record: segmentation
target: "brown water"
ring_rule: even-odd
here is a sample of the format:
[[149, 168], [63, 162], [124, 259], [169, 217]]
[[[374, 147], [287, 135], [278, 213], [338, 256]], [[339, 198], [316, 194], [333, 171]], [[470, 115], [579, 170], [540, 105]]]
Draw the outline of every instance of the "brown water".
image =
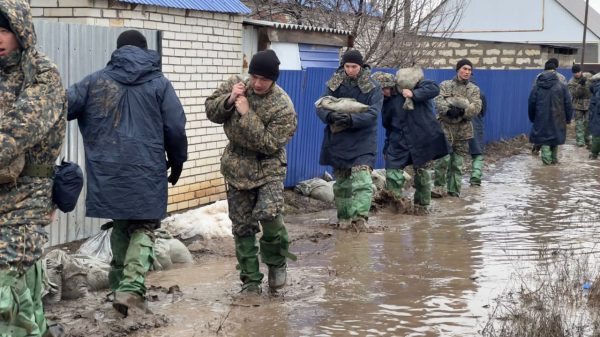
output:
[[[265, 293], [257, 298], [236, 298], [238, 283], [234, 258], [213, 261], [192, 267], [153, 274], [149, 283], [166, 287], [178, 283], [184, 295], [151, 305], [153, 311], [170, 316], [174, 324], [138, 336], [475, 336], [487, 319], [488, 305], [511, 284], [510, 280], [530, 269], [542, 250], [566, 250], [583, 255], [597, 253], [600, 236], [595, 229], [598, 222], [597, 201], [600, 194], [600, 162], [587, 160], [587, 151], [567, 145], [562, 148], [560, 166], [542, 166], [539, 158], [523, 155], [512, 158], [492, 171], [479, 188], [470, 188], [464, 184], [463, 199], [447, 198], [434, 201], [434, 213], [425, 217], [420, 217], [379, 213], [372, 217], [371, 222], [388, 226], [390, 231], [374, 234], [335, 232], [333, 238], [314, 242], [302, 241], [291, 248], [300, 255], [298, 262], [290, 263], [288, 285], [283, 292], [275, 296]], [[287, 223], [315, 227], [335, 216], [332, 211], [286, 218]]]

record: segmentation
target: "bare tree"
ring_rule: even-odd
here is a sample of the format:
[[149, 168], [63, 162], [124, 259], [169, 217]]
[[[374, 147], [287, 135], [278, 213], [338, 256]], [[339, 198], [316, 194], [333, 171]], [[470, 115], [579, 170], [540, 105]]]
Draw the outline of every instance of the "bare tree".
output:
[[253, 17], [267, 20], [347, 30], [355, 37], [355, 48], [362, 52], [367, 62], [373, 66], [401, 67], [416, 64], [429, 65], [431, 49], [437, 44], [441, 44], [453, 32], [461, 17], [462, 9], [469, 0], [325, 0], [321, 1], [309, 0], [247, 0], [246, 4], [253, 9]]

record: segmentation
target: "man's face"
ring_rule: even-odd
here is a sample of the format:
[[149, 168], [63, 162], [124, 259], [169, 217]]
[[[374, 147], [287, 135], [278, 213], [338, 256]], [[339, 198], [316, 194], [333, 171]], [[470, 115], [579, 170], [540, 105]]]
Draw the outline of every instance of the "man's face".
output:
[[584, 72], [581, 71], [574, 73], [574, 77], [577, 79], [580, 79], [582, 77], [583, 73]]
[[252, 74], [250, 74], [250, 84], [254, 91], [256, 93], [259, 95], [263, 95], [268, 93], [271, 88], [273, 84], [273, 81], [267, 78], [260, 75]]
[[469, 80], [472, 74], [472, 70], [471, 66], [467, 65], [463, 65], [458, 71], [458, 77], [463, 80]]
[[9, 55], [11, 53], [19, 49], [19, 44], [15, 34], [9, 30], [4, 28], [0, 28], [0, 57]]
[[344, 64], [344, 68], [346, 75], [352, 78], [356, 78], [358, 75], [360, 71], [361, 67], [359, 64], [347, 62], [347, 63]]
[[385, 97], [390, 97], [392, 92], [392, 88], [388, 87], [382, 89], [383, 91], [384, 98]]

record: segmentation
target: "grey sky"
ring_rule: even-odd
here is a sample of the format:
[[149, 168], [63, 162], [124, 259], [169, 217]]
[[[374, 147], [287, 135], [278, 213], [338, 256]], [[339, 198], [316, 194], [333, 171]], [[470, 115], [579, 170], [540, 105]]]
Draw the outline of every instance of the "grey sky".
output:
[[589, 2], [591, 7], [593, 7], [596, 11], [600, 12], [600, 0], [590, 0]]

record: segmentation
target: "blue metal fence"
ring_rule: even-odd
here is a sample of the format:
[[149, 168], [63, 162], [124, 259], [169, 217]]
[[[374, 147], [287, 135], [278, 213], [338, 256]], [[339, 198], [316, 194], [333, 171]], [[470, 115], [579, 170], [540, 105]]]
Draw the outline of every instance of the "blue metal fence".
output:
[[[327, 169], [330, 173], [332, 168], [319, 165], [319, 154], [325, 125], [316, 117], [314, 103], [324, 92], [326, 82], [336, 70], [331, 68], [309, 68], [301, 71], [282, 71], [277, 84], [286, 90], [294, 103], [298, 118], [298, 128], [296, 134], [287, 146], [288, 156], [288, 172], [285, 182], [285, 186], [292, 186], [300, 181], [322, 175]], [[488, 106], [485, 118], [485, 143], [514, 137], [520, 134], [529, 132], [530, 124], [527, 114], [527, 99], [535, 77], [541, 70], [475, 70], [474, 78], [481, 89], [486, 95]], [[436, 69], [434, 70], [425, 70], [425, 77], [439, 83], [444, 80], [451, 79], [456, 75], [455, 71], [448, 69]], [[378, 133], [378, 155], [376, 165], [377, 169], [383, 167], [383, 159], [381, 154], [385, 132], [380, 122]], [[562, 68], [560, 72], [567, 77], [571, 75], [568, 70]], [[393, 73], [393, 69], [374, 69], [374, 71], [380, 70]]]

